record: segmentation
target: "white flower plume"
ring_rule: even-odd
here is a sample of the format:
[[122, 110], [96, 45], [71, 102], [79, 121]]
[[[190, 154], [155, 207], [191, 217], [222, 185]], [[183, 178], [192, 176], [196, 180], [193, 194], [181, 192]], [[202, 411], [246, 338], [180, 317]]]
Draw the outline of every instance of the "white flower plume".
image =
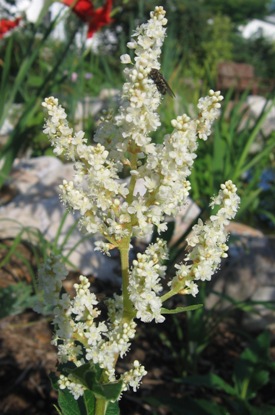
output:
[[[210, 133], [213, 121], [217, 118], [222, 97], [219, 92], [210, 91], [209, 96], [199, 100], [198, 106], [199, 114], [197, 119], [191, 120], [187, 115], [179, 116], [171, 122], [174, 129], [172, 133], [164, 137], [163, 144], [157, 145], [153, 143], [150, 134], [157, 129], [160, 124], [158, 110], [162, 97], [150, 75], [151, 70], [160, 68], [159, 60], [165, 35], [167, 21], [162, 7], [156, 7], [149, 21], [137, 28], [128, 46], [135, 54], [134, 63], [128, 54], [122, 55], [121, 61], [128, 66], [124, 70], [126, 81], [123, 87], [120, 107], [116, 116], [109, 115], [102, 119], [94, 138], [96, 145], [88, 145], [83, 132], [74, 133], [69, 127], [64, 110], [53, 97], [46, 99], [43, 105], [48, 112], [44, 133], [48, 134], [57, 154], [62, 155], [75, 162], [75, 176], [72, 182], [64, 181], [60, 187], [62, 200], [71, 209], [80, 212], [80, 226], [89, 233], [101, 233], [111, 244], [102, 246], [107, 253], [108, 246], [115, 246], [119, 241], [132, 236], [142, 236], [151, 232], [154, 224], [160, 233], [167, 228], [165, 215], [176, 215], [180, 207], [185, 204], [190, 188], [188, 179], [196, 154], [198, 138], [206, 139]], [[120, 180], [119, 176], [123, 168], [129, 169], [130, 177], [129, 185]], [[137, 183], [142, 184], [145, 190], [141, 196], [137, 189]]]
[[239, 206], [240, 199], [236, 192], [237, 189], [230, 179], [226, 183], [221, 185], [221, 189], [217, 197], [213, 198], [211, 205], [213, 207], [217, 205], [219, 209], [216, 215], [212, 215], [208, 221], [204, 224], [200, 218], [198, 224], [193, 227], [191, 234], [187, 239], [188, 246], [190, 247], [190, 251], [183, 264], [176, 265], [177, 271], [176, 275], [170, 283], [172, 291], [184, 294], [191, 294], [195, 297], [198, 292], [198, 287], [195, 281], [209, 281], [220, 265], [222, 258], [227, 257], [227, 253], [228, 247], [226, 243], [228, 236], [226, 231], [226, 227], [230, 220], [234, 218]]
[[[65, 273], [58, 261], [51, 260], [39, 271], [41, 297], [36, 311], [41, 311], [43, 302], [48, 302], [54, 310], [55, 336], [52, 343], [57, 346], [59, 362], [63, 364], [73, 364], [78, 367], [90, 361], [101, 368], [106, 382], [117, 381], [115, 370], [117, 360], [126, 354], [135, 335], [136, 327], [135, 318], [148, 322], [163, 322], [164, 318], [161, 313], [162, 303], [173, 295], [180, 293], [196, 295], [198, 291], [197, 280], [209, 280], [227, 252], [225, 225], [235, 216], [239, 201], [235, 187], [230, 180], [223, 184], [217, 197], [211, 202], [220, 208], [205, 224], [200, 220], [187, 240], [190, 250], [185, 262], [176, 266], [176, 274], [170, 283], [170, 291], [161, 296], [166, 269], [167, 249], [165, 242], [159, 239], [135, 259], [130, 270], [128, 261], [131, 237], [148, 235], [156, 227], [159, 233], [167, 229], [167, 216], [176, 216], [180, 208], [186, 203], [190, 188], [189, 176], [195, 159], [199, 140], [205, 140], [209, 137], [213, 123], [219, 115], [220, 103], [223, 98], [219, 92], [209, 91], [209, 95], [198, 100], [198, 117], [191, 118], [184, 113], [171, 121], [173, 132], [164, 136], [161, 144], [155, 144], [150, 135], [161, 125], [157, 110], [163, 98], [152, 76], [152, 69], [159, 70], [161, 50], [165, 37], [167, 21], [163, 7], [159, 6], [151, 13], [148, 22], [138, 27], [127, 45], [131, 52], [121, 56], [126, 81], [123, 86], [118, 114], [108, 114], [102, 118], [95, 134], [93, 144], [89, 145], [83, 131], [76, 133], [69, 127], [65, 111], [54, 97], [46, 98], [43, 105], [47, 113], [44, 129], [54, 148], [54, 153], [74, 162], [75, 175], [72, 181], [64, 180], [60, 187], [61, 199], [71, 211], [78, 212], [80, 228], [88, 233], [99, 233], [104, 239], [97, 242], [97, 249], [108, 255], [111, 249], [118, 247], [122, 258], [122, 295], [106, 301], [108, 316], [106, 322], [99, 320], [100, 313], [96, 296], [90, 292], [90, 283], [86, 277], [80, 276], [79, 283], [74, 285], [75, 297], [71, 299], [68, 294], [60, 294]], [[123, 391], [131, 386], [135, 391], [146, 372], [145, 368], [135, 360], [133, 368], [120, 376]], [[85, 392], [85, 388], [70, 374], [66, 377], [63, 373], [58, 380], [60, 389], [68, 389], [76, 399]], [[121, 172], [129, 174], [128, 180], [122, 180]]]

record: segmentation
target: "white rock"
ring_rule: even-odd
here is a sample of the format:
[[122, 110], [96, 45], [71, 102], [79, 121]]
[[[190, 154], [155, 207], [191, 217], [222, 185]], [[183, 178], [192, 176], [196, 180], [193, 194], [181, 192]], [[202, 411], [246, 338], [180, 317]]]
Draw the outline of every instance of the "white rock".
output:
[[[247, 97], [247, 101], [246, 101], [250, 110], [250, 113], [257, 119], [260, 115], [263, 109], [266, 104], [266, 98], [265, 98], [261, 96], [252, 95]], [[271, 132], [275, 130], [275, 105], [271, 106], [271, 100], [268, 104], [267, 108], [271, 108], [263, 124], [261, 129], [265, 135], [269, 135]]]

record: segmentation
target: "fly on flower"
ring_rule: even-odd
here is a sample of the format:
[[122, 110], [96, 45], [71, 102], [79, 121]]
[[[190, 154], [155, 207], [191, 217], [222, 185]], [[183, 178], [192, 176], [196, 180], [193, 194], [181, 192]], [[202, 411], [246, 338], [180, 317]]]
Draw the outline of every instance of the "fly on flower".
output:
[[156, 86], [159, 92], [163, 95], [165, 95], [167, 92], [171, 97], [175, 97], [174, 93], [161, 73], [161, 72], [154, 68], [153, 67], [148, 75], [150, 79], [152, 79]]

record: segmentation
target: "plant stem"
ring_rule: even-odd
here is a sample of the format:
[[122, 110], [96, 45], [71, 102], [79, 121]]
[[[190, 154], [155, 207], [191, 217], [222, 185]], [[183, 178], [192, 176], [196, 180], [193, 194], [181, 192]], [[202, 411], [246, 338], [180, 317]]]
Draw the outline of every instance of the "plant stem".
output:
[[170, 298], [178, 293], [179, 292], [175, 290], [171, 290], [169, 291], [165, 294], [162, 296], [161, 297], [162, 304], [164, 302]]
[[248, 378], [246, 378], [243, 383], [241, 391], [241, 399], [246, 400], [247, 398], [247, 393], [250, 381], [250, 379]]
[[95, 411], [95, 415], [105, 415], [107, 409], [108, 403], [108, 401], [103, 398], [98, 398], [100, 397], [96, 398]]
[[133, 318], [135, 314], [132, 303], [129, 297], [128, 287], [129, 285], [129, 257], [130, 241], [130, 237], [129, 239], [125, 239], [119, 248], [120, 252], [121, 261], [122, 277], [122, 284], [123, 306], [123, 320], [126, 322], [130, 322]]

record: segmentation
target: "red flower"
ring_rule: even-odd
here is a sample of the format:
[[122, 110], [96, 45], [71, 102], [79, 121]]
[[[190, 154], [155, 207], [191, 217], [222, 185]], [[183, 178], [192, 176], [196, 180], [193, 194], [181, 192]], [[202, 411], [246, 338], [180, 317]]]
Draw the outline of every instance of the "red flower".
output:
[[113, 0], [106, 0], [105, 6], [95, 9], [91, 1], [89, 0], [62, 0], [63, 4], [68, 5], [66, 6], [71, 6], [73, 11], [82, 21], [88, 24], [88, 29], [87, 38], [91, 38], [94, 34], [97, 31], [103, 26], [107, 25], [112, 22], [110, 15], [112, 7]]
[[21, 19], [20, 17], [12, 21], [11, 20], [3, 19], [0, 20], [0, 39], [3, 38], [6, 33], [17, 26], [18, 26]]

